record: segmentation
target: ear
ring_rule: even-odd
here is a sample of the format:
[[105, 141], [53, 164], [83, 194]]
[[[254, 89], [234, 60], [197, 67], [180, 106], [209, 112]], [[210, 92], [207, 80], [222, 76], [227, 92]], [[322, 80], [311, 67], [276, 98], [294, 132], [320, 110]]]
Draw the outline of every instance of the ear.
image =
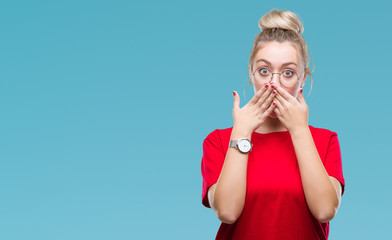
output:
[[304, 74], [303, 79], [301, 79], [301, 85], [299, 85], [303, 88], [305, 84], [306, 80], [307, 77], [309, 73], [309, 69], [305, 69], [305, 73]]
[[251, 84], [253, 84], [253, 77], [252, 79], [253, 75], [253, 74], [251, 70], [251, 66], [249, 63], [248, 68], [249, 75], [250, 83]]

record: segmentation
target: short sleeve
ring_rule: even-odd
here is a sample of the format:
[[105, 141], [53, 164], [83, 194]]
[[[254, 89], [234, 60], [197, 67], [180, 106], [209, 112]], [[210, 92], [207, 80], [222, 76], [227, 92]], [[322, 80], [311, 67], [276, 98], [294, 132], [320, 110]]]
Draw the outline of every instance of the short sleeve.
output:
[[342, 186], [342, 195], [343, 195], [345, 188], [345, 181], [343, 175], [342, 165], [341, 152], [339, 143], [338, 138], [336, 133], [333, 133], [330, 138], [328, 149], [325, 161], [324, 166], [329, 176], [332, 176], [339, 180]]
[[217, 182], [220, 175], [221, 170], [223, 166], [225, 155], [220, 137], [218, 130], [215, 130], [207, 136], [203, 143], [203, 153], [201, 165], [201, 171], [203, 179], [202, 194], [202, 204], [206, 207], [210, 208], [211, 207], [209, 203], [208, 196], [207, 192], [210, 186]]

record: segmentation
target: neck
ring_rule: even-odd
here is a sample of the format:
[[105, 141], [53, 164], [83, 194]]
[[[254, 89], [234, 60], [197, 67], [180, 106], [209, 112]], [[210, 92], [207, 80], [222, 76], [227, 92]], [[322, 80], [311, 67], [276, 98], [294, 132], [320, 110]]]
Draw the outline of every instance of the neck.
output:
[[264, 133], [277, 132], [287, 131], [287, 130], [282, 124], [279, 120], [278, 118], [273, 118], [268, 116], [264, 123], [257, 129], [256, 128], [256, 132], [260, 133]]

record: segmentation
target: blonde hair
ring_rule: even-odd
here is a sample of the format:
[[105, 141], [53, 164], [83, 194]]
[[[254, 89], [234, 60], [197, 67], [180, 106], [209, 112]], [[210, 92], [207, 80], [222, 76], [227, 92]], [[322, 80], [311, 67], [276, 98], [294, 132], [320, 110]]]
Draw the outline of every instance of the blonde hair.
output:
[[262, 47], [264, 43], [275, 41], [281, 42], [288, 41], [294, 43], [297, 48], [301, 60], [303, 64], [303, 73], [308, 72], [311, 78], [311, 90], [313, 85], [313, 81], [312, 72], [309, 68], [310, 58], [307, 45], [302, 35], [304, 28], [302, 23], [296, 14], [290, 11], [284, 11], [273, 9], [262, 17], [259, 21], [259, 27], [261, 31], [260, 33], [256, 35], [254, 43], [251, 52], [249, 60], [250, 68], [253, 73], [253, 62], [256, 54], [258, 50]]

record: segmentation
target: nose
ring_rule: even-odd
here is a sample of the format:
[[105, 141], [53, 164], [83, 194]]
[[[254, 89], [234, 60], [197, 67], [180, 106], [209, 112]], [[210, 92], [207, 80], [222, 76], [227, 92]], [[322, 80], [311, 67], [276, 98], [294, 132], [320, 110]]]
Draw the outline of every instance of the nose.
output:
[[280, 73], [272, 73], [271, 79], [270, 83], [275, 83], [273, 84], [277, 85], [279, 84], [280, 86]]

